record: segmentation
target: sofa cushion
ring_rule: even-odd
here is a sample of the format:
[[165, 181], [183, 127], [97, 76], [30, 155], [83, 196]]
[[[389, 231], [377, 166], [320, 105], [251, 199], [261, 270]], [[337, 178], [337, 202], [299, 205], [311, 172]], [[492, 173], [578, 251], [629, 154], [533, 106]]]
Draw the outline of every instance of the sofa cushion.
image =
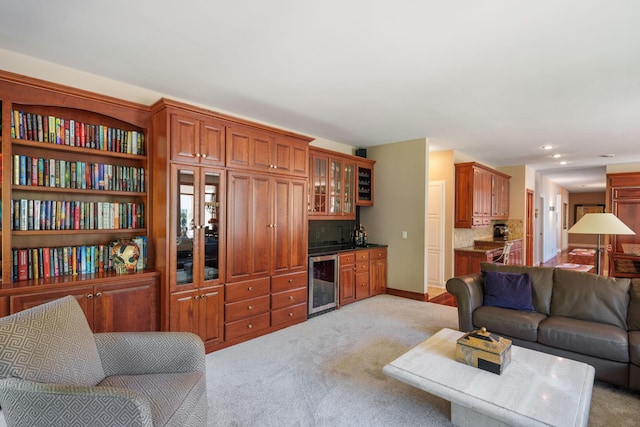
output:
[[636, 364], [634, 365], [640, 366], [640, 331], [630, 331], [629, 334], [629, 347], [630, 359], [631, 363]]
[[629, 295], [630, 299], [628, 308], [627, 321], [628, 330], [633, 331], [640, 331], [640, 278], [631, 279]]
[[535, 311], [532, 302], [532, 292], [530, 276], [526, 273], [489, 272], [483, 271], [483, 284], [484, 292], [483, 305], [492, 306], [527, 311]]
[[74, 297], [68, 296], [14, 314], [0, 319], [0, 378], [11, 377], [45, 383], [92, 386], [100, 382], [105, 377], [94, 338], [83, 311]]
[[547, 317], [544, 315], [533, 311], [528, 312], [488, 306], [482, 306], [473, 311], [473, 323], [475, 327], [480, 328], [484, 326], [489, 331], [498, 335], [503, 334], [512, 337], [534, 342], [537, 341], [539, 323]]
[[629, 303], [629, 296], [630, 280], [626, 278], [611, 278], [590, 273], [577, 272], [560, 269], [555, 269], [553, 280], [553, 293], [551, 303], [551, 315], [608, 324], [627, 330], [627, 314]]
[[628, 335], [626, 330], [616, 326], [576, 319], [557, 316], [551, 316], [541, 322], [538, 329], [538, 342], [550, 346], [600, 358], [615, 361], [629, 363], [629, 350]]
[[550, 307], [552, 292], [554, 267], [534, 267], [518, 265], [506, 265], [483, 262], [480, 267], [484, 271], [496, 271], [514, 273], [527, 273], [530, 278], [532, 286], [532, 299], [535, 310], [541, 314], [548, 315], [550, 311]]
[[98, 386], [103, 387], [113, 387], [133, 391], [145, 397], [150, 402], [152, 420], [154, 426], [174, 425], [178, 426], [187, 425], [206, 425], [207, 419], [198, 420], [202, 422], [196, 424], [190, 419], [192, 415], [200, 413], [198, 409], [201, 405], [207, 405], [206, 396], [206, 384], [204, 372], [188, 372], [184, 373], [132, 375], [123, 375], [107, 377]]

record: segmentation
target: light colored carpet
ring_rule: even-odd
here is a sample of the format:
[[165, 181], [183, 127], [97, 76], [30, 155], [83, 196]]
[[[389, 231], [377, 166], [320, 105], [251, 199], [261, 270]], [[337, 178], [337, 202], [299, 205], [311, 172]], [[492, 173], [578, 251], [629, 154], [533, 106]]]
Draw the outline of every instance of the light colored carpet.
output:
[[[309, 320], [304, 323], [207, 355], [210, 426], [449, 426], [450, 406], [448, 402], [388, 377], [380, 372], [383, 366], [444, 327], [457, 329], [457, 314], [454, 308], [384, 295], [364, 300]], [[640, 395], [595, 382], [589, 426], [637, 426], [640, 419]]]
[[[311, 319], [301, 324], [206, 355], [210, 426], [238, 427], [253, 426], [303, 427], [310, 426], [450, 426], [450, 403], [388, 377], [380, 372], [383, 366], [444, 327], [457, 329], [457, 314], [454, 308], [385, 295], [381, 295], [348, 305], [338, 310]], [[618, 389], [596, 381], [592, 400], [589, 426], [636, 426], [640, 417], [640, 394]], [[0, 426], [5, 427], [4, 420], [0, 415]]]

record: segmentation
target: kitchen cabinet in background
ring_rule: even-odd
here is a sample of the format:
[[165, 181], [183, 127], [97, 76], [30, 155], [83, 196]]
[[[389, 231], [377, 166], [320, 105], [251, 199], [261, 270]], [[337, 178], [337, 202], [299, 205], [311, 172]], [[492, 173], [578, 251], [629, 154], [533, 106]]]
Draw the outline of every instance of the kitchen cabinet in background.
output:
[[511, 177], [475, 162], [455, 164], [455, 213], [454, 228], [471, 228], [489, 226], [493, 220], [506, 220], [509, 216], [509, 181]]

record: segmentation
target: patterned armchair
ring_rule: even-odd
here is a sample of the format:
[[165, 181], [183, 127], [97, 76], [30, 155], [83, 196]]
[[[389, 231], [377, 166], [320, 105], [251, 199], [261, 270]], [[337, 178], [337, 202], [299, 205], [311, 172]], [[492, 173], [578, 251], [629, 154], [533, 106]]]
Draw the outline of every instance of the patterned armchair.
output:
[[200, 338], [193, 334], [162, 332], [93, 334], [76, 299], [69, 296], [0, 319], [0, 407], [9, 426], [206, 426], [208, 404], [206, 391], [204, 347]]

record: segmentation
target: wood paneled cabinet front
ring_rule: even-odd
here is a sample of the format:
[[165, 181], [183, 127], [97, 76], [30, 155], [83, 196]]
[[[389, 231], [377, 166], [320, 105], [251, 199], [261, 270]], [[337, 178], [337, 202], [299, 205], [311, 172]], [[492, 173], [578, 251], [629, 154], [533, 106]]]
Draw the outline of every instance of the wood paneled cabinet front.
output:
[[626, 173], [619, 173], [607, 174], [607, 211], [612, 213], [618, 217], [621, 221], [635, 232], [635, 235], [612, 235], [610, 242], [614, 252], [624, 253], [626, 245], [631, 244], [635, 245], [640, 244], [640, 172], [630, 172]]
[[227, 128], [227, 166], [237, 169], [242, 169], [293, 176], [308, 177], [308, 143], [292, 137], [246, 126], [234, 125]]
[[386, 294], [387, 282], [387, 248], [381, 248], [379, 249], [374, 249], [370, 250], [369, 263], [370, 261], [370, 295]]
[[109, 277], [108, 282], [116, 283], [86, 285], [47, 290], [40, 292], [21, 293], [9, 296], [10, 312], [14, 313], [70, 295], [76, 298], [84, 311], [88, 322], [93, 331], [97, 333], [106, 332], [142, 332], [159, 330], [158, 308], [159, 304], [158, 273], [151, 272], [122, 276], [119, 281]]
[[355, 301], [355, 287], [356, 281], [355, 277], [356, 273], [355, 258], [355, 252], [339, 253], [339, 306], [345, 305]]
[[206, 347], [214, 346], [223, 342], [224, 322], [224, 284], [192, 290], [172, 293], [170, 299], [170, 331], [176, 331], [191, 332], [200, 336]]
[[225, 162], [225, 127], [223, 122], [199, 114], [183, 112], [174, 112], [170, 114], [171, 161], [186, 161], [205, 165], [224, 166]]
[[454, 228], [469, 228], [489, 226], [492, 220], [501, 220], [508, 219], [509, 213], [509, 176], [474, 162], [455, 164], [455, 209]]

